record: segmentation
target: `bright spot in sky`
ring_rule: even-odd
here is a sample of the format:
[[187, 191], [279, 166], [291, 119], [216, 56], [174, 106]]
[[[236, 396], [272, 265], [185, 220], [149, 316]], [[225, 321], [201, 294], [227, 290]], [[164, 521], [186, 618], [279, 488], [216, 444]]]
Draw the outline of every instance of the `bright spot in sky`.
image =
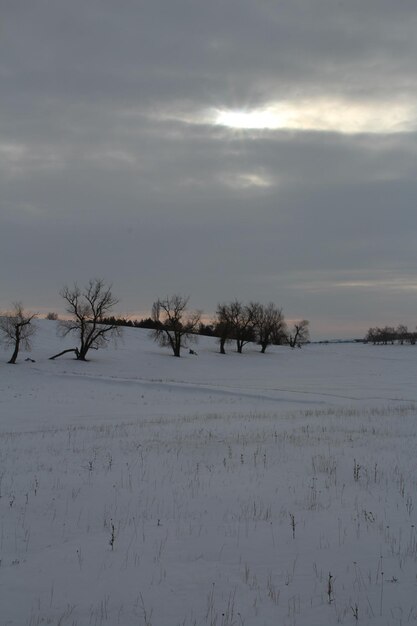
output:
[[289, 116], [279, 111], [271, 109], [256, 109], [251, 111], [225, 110], [219, 111], [216, 120], [216, 124], [232, 128], [251, 129], [270, 129], [285, 128], [290, 120]]
[[275, 103], [261, 108], [249, 109], [218, 109], [213, 113], [214, 123], [221, 126], [237, 129], [272, 129], [307, 130], [325, 131], [347, 133], [392, 133], [413, 130], [415, 126], [416, 112], [414, 107], [407, 103], [377, 102], [351, 102], [339, 100], [304, 100], [291, 102]]
[[221, 181], [227, 186], [234, 189], [264, 188], [267, 188], [273, 185], [268, 178], [261, 174], [255, 173], [239, 173], [239, 174], [224, 176]]

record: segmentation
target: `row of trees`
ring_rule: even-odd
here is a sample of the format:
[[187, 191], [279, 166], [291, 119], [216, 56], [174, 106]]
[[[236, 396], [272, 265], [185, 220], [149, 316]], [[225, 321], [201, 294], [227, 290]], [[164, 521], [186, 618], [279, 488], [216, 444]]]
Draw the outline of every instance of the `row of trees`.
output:
[[220, 354], [226, 354], [225, 348], [226, 344], [235, 343], [237, 352], [241, 354], [246, 343], [255, 342], [261, 346], [261, 352], [264, 353], [269, 345], [273, 344], [277, 345], [286, 343], [292, 347], [301, 346], [309, 340], [309, 324], [307, 320], [296, 322], [291, 330], [287, 328], [282, 311], [272, 303], [265, 306], [257, 302], [252, 302], [246, 305], [237, 300], [227, 303], [218, 304], [215, 321], [210, 325], [201, 326], [201, 311], [188, 311], [188, 299], [177, 294], [163, 299], [159, 299], [153, 304], [152, 313], [152, 320], [154, 324], [153, 337], [162, 347], [170, 347], [175, 357], [180, 357], [181, 349], [187, 347], [192, 342], [196, 341], [198, 335], [203, 329], [206, 334], [212, 334], [219, 338]]
[[[78, 360], [85, 361], [88, 352], [92, 349], [98, 349], [104, 347], [109, 341], [117, 338], [121, 333], [120, 327], [113, 324], [103, 324], [102, 321], [119, 301], [113, 295], [110, 286], [100, 279], [89, 280], [88, 284], [82, 291], [76, 284], [71, 288], [65, 287], [59, 292], [66, 302], [66, 311], [69, 317], [64, 320], [59, 320], [58, 327], [59, 336], [76, 335], [78, 345], [54, 355], [50, 359], [52, 360], [66, 353], [73, 352]], [[13, 347], [13, 353], [8, 363], [15, 364], [21, 347], [27, 350], [31, 350], [31, 340], [36, 331], [36, 326], [31, 323], [37, 317], [36, 313], [25, 312], [22, 303], [15, 303], [11, 311], [0, 313], [0, 334], [5, 346]], [[57, 314], [49, 313], [47, 319], [57, 319]]]
[[370, 328], [366, 334], [365, 341], [371, 343], [384, 345], [398, 343], [402, 345], [406, 343], [413, 345], [415, 345], [417, 341], [417, 332], [411, 331], [408, 330], [407, 326], [401, 324], [397, 326], [397, 328], [386, 326], [381, 328], [379, 327]]
[[220, 352], [225, 354], [225, 344], [235, 341], [237, 352], [242, 353], [244, 345], [250, 342], [257, 342], [261, 347], [261, 352], [264, 353], [269, 345], [287, 344], [292, 347], [304, 345], [309, 339], [309, 323], [306, 319], [295, 323], [292, 329], [288, 329], [281, 309], [276, 307], [272, 302], [265, 306], [255, 301], [245, 305], [236, 300], [229, 303], [224, 303], [219, 305], [216, 312], [215, 333], [219, 338]]
[[[225, 345], [235, 342], [237, 352], [242, 353], [244, 346], [250, 342], [257, 342], [261, 347], [262, 354], [270, 344], [287, 344], [292, 347], [301, 346], [309, 340], [308, 320], [297, 321], [290, 330], [287, 326], [282, 311], [272, 303], [265, 305], [255, 302], [244, 304], [237, 300], [218, 305], [215, 318], [211, 324], [206, 325], [201, 322], [201, 312], [188, 310], [188, 298], [177, 294], [154, 302], [152, 309], [152, 317], [147, 320], [147, 327], [152, 328], [152, 338], [162, 346], [170, 348], [176, 357], [181, 356], [181, 350], [196, 340], [199, 333], [210, 334], [219, 338], [220, 353], [225, 354]], [[77, 360], [85, 361], [89, 351], [105, 347], [108, 342], [120, 337], [123, 321], [111, 314], [118, 301], [111, 289], [102, 279], [91, 279], [83, 290], [76, 284], [71, 288], [65, 286], [60, 293], [66, 304], [67, 319], [58, 321], [58, 332], [63, 338], [69, 335], [77, 337], [77, 345], [73, 348], [66, 349], [50, 357], [53, 360], [67, 353], [73, 352]], [[25, 313], [22, 304], [17, 303], [11, 312], [5, 313], [0, 317], [0, 331], [7, 346], [13, 347], [13, 355], [8, 363], [15, 363], [21, 346], [29, 350], [31, 339], [37, 328], [31, 323], [37, 314]], [[56, 314], [51, 313], [46, 316], [50, 319], [57, 319]]]

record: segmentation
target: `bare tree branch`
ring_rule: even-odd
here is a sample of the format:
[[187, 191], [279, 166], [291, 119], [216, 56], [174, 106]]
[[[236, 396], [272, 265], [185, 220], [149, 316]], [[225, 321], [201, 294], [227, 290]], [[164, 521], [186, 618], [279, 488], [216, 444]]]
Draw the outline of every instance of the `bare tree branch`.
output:
[[278, 308], [272, 303], [265, 306], [261, 304], [252, 302], [249, 306], [252, 312], [258, 342], [261, 347], [261, 352], [265, 353], [267, 347], [272, 344], [282, 343], [286, 330], [286, 326], [282, 310]]
[[186, 313], [189, 298], [176, 294], [172, 296], [164, 299], [159, 299], [153, 304], [152, 311], [152, 318], [157, 327], [151, 333], [154, 340], [164, 347], [170, 347], [175, 357], [180, 357], [181, 348], [186, 347], [190, 341], [197, 341], [197, 333], [201, 317], [201, 313], [198, 311]]
[[37, 314], [33, 313], [25, 313], [22, 303], [18, 302], [14, 303], [12, 311], [4, 313], [0, 318], [0, 331], [3, 336], [3, 343], [7, 346], [13, 347], [13, 353], [8, 363], [15, 364], [19, 351], [22, 346], [25, 350], [30, 351], [31, 347], [31, 339], [36, 332], [36, 326], [30, 324]]
[[78, 358], [78, 356], [79, 353], [78, 348], [71, 348], [62, 351], [56, 354], [51, 357], [49, 357], [49, 360], [53, 360], [67, 353], [74, 352]]
[[72, 288], [66, 286], [61, 290], [60, 294], [67, 303], [66, 310], [72, 319], [67, 320], [60, 320], [59, 325], [59, 332], [62, 337], [72, 334], [77, 335], [79, 342], [79, 347], [71, 350], [66, 350], [56, 355], [52, 359], [71, 351], [75, 352], [77, 360], [85, 361], [88, 350], [103, 348], [112, 340], [114, 340], [121, 335], [121, 327], [112, 323], [103, 323], [105, 319], [119, 300], [111, 293], [111, 285], [107, 285], [102, 279], [91, 279], [83, 291], [76, 283]]
[[255, 340], [255, 323], [254, 312], [250, 306], [246, 306], [237, 300], [226, 304], [219, 304], [217, 308], [217, 318], [216, 331], [219, 335], [220, 339], [220, 351], [223, 355], [225, 352], [224, 348], [226, 343], [233, 340], [236, 341], [236, 348], [238, 353], [241, 353], [245, 344]]
[[301, 346], [309, 341], [309, 320], [302, 320], [294, 323], [292, 329], [287, 332], [286, 339], [287, 343], [293, 348], [297, 346], [301, 348]]

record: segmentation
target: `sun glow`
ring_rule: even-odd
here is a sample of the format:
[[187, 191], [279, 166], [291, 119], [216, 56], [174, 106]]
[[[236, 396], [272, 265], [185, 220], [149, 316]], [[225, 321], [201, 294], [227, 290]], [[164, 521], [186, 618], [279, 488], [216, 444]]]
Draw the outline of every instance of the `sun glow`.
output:
[[[149, 112], [150, 117], [159, 121], [176, 121], [188, 125], [198, 125], [213, 126], [240, 131], [262, 131], [275, 130], [332, 132], [346, 134], [392, 134], [417, 131], [417, 104], [410, 100], [399, 97], [388, 100], [356, 100], [340, 97], [313, 97], [264, 102], [264, 106], [254, 107], [231, 108], [223, 107], [194, 109], [191, 103], [173, 103], [169, 109], [159, 109]], [[132, 116], [135, 112], [129, 111], [123, 114]]]
[[287, 127], [291, 121], [291, 117], [289, 111], [279, 110], [276, 108], [267, 108], [263, 109], [257, 109], [250, 111], [228, 110], [219, 111], [216, 120], [216, 124], [232, 128], [249, 129], [275, 129]]
[[322, 100], [305, 100], [270, 104], [264, 107], [251, 109], [217, 109], [213, 114], [214, 124], [230, 128], [246, 130], [267, 129], [310, 130], [348, 133], [387, 133], [402, 132], [415, 129], [416, 109], [408, 103], [386, 102], [362, 102], [358, 103], [339, 100]]

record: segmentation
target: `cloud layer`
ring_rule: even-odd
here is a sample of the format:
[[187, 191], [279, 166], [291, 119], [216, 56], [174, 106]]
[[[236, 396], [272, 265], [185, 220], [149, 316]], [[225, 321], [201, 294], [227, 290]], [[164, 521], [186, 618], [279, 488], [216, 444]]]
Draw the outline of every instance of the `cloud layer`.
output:
[[178, 291], [190, 295], [192, 304], [210, 314], [218, 302], [231, 298], [273, 300], [291, 317], [309, 317], [314, 335], [364, 333], [369, 325], [401, 322], [415, 325], [416, 208], [417, 6], [413, 1], [355, 0], [339, 3], [329, 0], [194, 2], [182, 0], [63, 2], [16, 0], [3, 3], [0, 45], [1, 110], [0, 123], [0, 215], [0, 308], [17, 299], [38, 310], [62, 308], [58, 293], [62, 285], [100, 275], [113, 282], [124, 312], [148, 310], [156, 297]]

